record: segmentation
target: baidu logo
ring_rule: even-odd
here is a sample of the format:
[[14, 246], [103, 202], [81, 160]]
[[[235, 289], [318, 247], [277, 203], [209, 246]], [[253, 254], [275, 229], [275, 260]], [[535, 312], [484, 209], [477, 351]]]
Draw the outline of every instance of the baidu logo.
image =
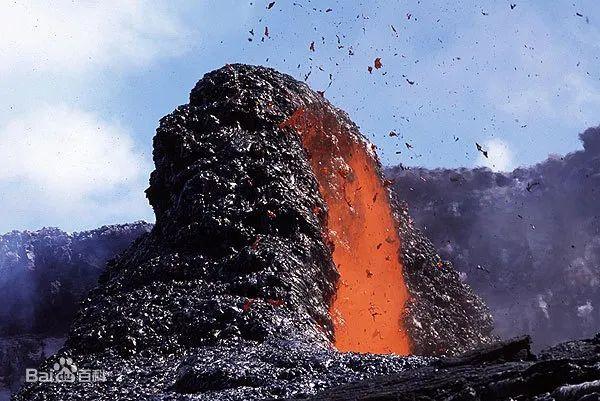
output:
[[53, 366], [50, 372], [46, 372], [35, 369], [26, 369], [26, 382], [57, 383], [90, 382], [102, 382], [106, 381], [106, 373], [102, 370], [78, 369], [76, 365], [71, 358], [60, 357], [58, 361]]

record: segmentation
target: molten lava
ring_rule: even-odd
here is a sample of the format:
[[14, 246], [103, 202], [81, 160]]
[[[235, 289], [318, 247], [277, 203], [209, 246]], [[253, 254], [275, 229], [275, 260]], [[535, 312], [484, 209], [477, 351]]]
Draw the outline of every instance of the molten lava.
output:
[[380, 176], [375, 156], [363, 141], [350, 131], [350, 127], [342, 126], [331, 112], [324, 110], [300, 109], [281, 125], [290, 126], [296, 129], [308, 154], [313, 171], [318, 181], [321, 194], [328, 205], [327, 234], [333, 245], [333, 258], [340, 275], [335, 297], [330, 309], [335, 331], [335, 346], [341, 351], [406, 354], [410, 354], [410, 343], [403, 326], [404, 306], [409, 297], [403, 277], [403, 267], [400, 257], [400, 241], [387, 190]]

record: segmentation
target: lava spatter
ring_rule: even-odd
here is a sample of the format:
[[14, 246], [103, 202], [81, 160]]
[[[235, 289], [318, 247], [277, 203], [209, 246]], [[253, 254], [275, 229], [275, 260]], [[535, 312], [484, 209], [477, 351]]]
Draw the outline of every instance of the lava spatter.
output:
[[282, 126], [292, 126], [299, 134], [310, 161], [312, 169], [319, 183], [319, 188], [328, 208], [327, 235], [333, 246], [333, 258], [340, 276], [333, 302], [330, 308], [335, 330], [335, 347], [341, 351], [410, 354], [410, 341], [403, 325], [405, 304], [409, 297], [404, 278], [400, 250], [401, 242], [391, 206], [388, 190], [384, 185], [376, 158], [366, 142], [354, 134], [333, 115], [321, 108], [309, 107], [297, 110]]

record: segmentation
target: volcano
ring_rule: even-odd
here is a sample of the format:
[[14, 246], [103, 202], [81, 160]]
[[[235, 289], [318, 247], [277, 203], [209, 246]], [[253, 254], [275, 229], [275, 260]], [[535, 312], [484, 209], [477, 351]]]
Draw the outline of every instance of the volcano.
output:
[[405, 208], [393, 199], [372, 145], [368, 143], [348, 116], [306, 85], [271, 69], [244, 65], [228, 65], [204, 76], [190, 93], [190, 101], [162, 119], [154, 140], [154, 168], [147, 194], [156, 216], [156, 225], [109, 264], [78, 312], [64, 348], [45, 362], [38, 370], [46, 372], [69, 365], [72, 372], [104, 372], [92, 381], [30, 383], [14, 399], [18, 400], [115, 400], [136, 399], [171, 400], [242, 400], [309, 396], [329, 387], [429, 365], [435, 356], [452, 356], [492, 342], [492, 319], [485, 305], [460, 279], [453, 267], [439, 258], [430, 242], [413, 225]]

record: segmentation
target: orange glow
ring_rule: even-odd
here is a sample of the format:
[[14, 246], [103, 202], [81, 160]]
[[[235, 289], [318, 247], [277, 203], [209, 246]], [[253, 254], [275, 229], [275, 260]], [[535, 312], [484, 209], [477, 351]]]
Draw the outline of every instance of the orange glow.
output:
[[299, 109], [281, 126], [290, 126], [296, 129], [306, 150], [321, 193], [328, 206], [327, 234], [333, 245], [333, 258], [340, 275], [335, 298], [330, 308], [335, 330], [335, 346], [341, 351], [366, 352], [382, 354], [391, 353], [406, 355], [410, 353], [410, 343], [403, 326], [404, 306], [409, 297], [403, 278], [400, 254], [400, 241], [389, 200], [388, 192], [378, 173], [375, 157], [367, 148], [367, 144], [360, 140], [346, 126], [342, 126], [330, 111]]

